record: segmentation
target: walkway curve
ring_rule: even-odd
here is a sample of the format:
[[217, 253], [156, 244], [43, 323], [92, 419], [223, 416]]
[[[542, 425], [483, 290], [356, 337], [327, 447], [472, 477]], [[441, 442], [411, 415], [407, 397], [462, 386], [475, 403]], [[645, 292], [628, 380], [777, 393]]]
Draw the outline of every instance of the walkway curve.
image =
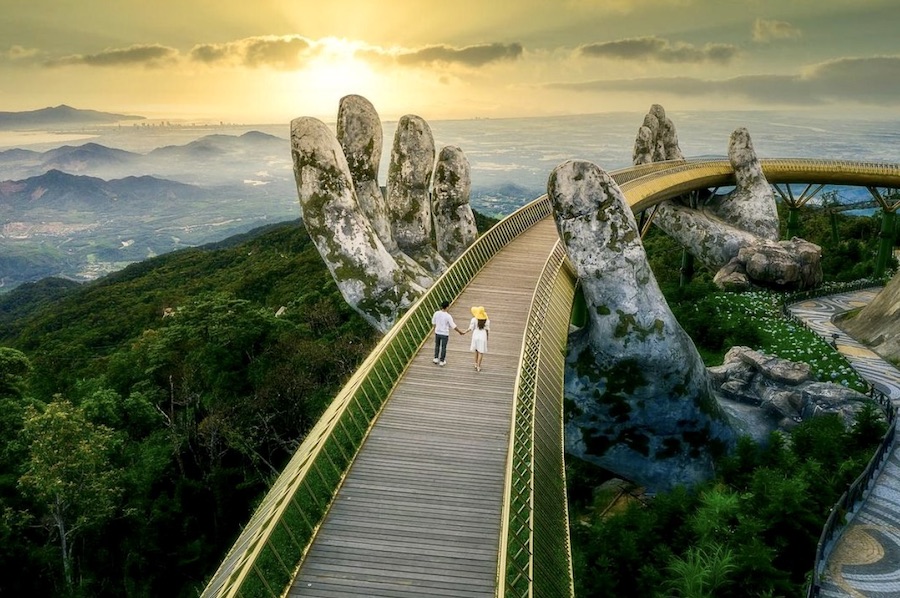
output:
[[[900, 449], [895, 445], [872, 486], [866, 499], [837, 541], [827, 560], [826, 570], [819, 597], [883, 598], [900, 596]], [[839, 350], [863, 378], [890, 397], [895, 406], [900, 405], [900, 372], [892, 365], [839, 329], [832, 321], [834, 316], [867, 304], [873, 299], [879, 288], [849, 292], [803, 301], [789, 306], [790, 311], [809, 325], [812, 329], [830, 342], [834, 340]]]

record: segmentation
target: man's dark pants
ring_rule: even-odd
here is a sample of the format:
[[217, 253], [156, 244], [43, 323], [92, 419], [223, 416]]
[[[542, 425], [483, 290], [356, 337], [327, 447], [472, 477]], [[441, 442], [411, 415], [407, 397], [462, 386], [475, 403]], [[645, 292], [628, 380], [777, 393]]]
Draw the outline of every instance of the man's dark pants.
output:
[[449, 337], [449, 335], [445, 335], [435, 334], [435, 341], [434, 358], [439, 359], [439, 361], [446, 361], [446, 354]]

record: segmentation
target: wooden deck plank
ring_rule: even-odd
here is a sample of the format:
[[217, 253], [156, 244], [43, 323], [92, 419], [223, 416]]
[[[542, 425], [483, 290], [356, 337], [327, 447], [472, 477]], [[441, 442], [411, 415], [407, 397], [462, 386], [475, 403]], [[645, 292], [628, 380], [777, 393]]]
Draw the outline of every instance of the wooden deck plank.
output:
[[491, 319], [490, 349], [480, 373], [474, 371], [469, 336], [451, 335], [445, 368], [432, 364], [433, 338], [424, 344], [393, 394], [359, 454], [288, 595], [293, 596], [380, 596], [391, 598], [418, 596], [490, 597], [494, 595], [502, 501], [514, 383], [527, 312], [540, 269], [557, 237], [552, 221], [546, 219], [516, 239], [484, 267], [449, 310], [461, 329], [468, 327], [470, 305], [484, 305]]

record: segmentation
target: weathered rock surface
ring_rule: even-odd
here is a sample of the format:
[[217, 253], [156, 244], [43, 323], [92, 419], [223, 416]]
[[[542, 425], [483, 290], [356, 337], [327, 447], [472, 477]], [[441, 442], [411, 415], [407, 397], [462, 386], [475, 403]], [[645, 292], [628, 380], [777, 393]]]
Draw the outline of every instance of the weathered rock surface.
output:
[[382, 126], [376, 110], [367, 99], [353, 94], [341, 99], [337, 121], [337, 137], [322, 129], [318, 120], [302, 118], [292, 122], [292, 150], [303, 221], [348, 303], [381, 331], [389, 329], [396, 317], [448, 267], [431, 236], [435, 235], [450, 261], [463, 252], [478, 236], [469, 200], [471, 185], [468, 162], [459, 148], [447, 148], [435, 174], [434, 200], [436, 211], [433, 215], [431, 189], [434, 164], [434, 143], [430, 128], [422, 118], [410, 115], [401, 119], [394, 139], [387, 185], [389, 194], [387, 198], [377, 183], [383, 140]]
[[452, 262], [464, 252], [477, 238], [477, 229], [474, 214], [469, 203], [471, 188], [471, 182], [469, 162], [460, 148], [453, 146], [448, 146], [441, 149], [434, 172], [432, 210], [437, 250], [448, 262]]
[[372, 104], [364, 97], [357, 95], [347, 95], [340, 100], [336, 124], [337, 136], [348, 164], [359, 204], [379, 238], [388, 250], [392, 250], [397, 246], [393, 239], [385, 198], [378, 184], [378, 176], [383, 144], [383, 131], [379, 115]]
[[738, 255], [741, 249], [752, 245], [760, 239], [751, 233], [734, 226], [703, 210], [685, 206], [673, 200], [660, 203], [653, 222], [690, 252], [702, 264], [711, 270], [717, 271]]
[[325, 124], [315, 118], [301, 117], [291, 122], [291, 142], [294, 171], [304, 224], [346, 301], [381, 332], [388, 331], [398, 316], [425, 290], [403, 274], [393, 256], [389, 253], [359, 206], [347, 161], [335, 136]]
[[883, 357], [896, 363], [900, 364], [900, 274], [898, 272], [877, 296], [853, 318], [840, 321], [840, 325], [854, 337], [866, 343]]
[[547, 184], [558, 230], [579, 278], [589, 311], [589, 324], [570, 337], [566, 368], [565, 396], [575, 404], [566, 426], [567, 451], [658, 491], [679, 484], [691, 485], [713, 474], [713, 454], [726, 449], [734, 440], [732, 428], [712, 395], [707, 372], [694, 345], [672, 315], [647, 262], [634, 218], [618, 186], [605, 172], [590, 162], [570, 161], [557, 166]]
[[737, 184], [734, 190], [726, 195], [712, 197], [705, 207], [712, 214], [740, 229], [748, 232], [761, 239], [777, 241], [780, 235], [777, 208], [772, 189], [764, 175], [759, 160], [753, 147], [749, 132], [746, 128], [737, 128], [729, 138], [728, 157], [734, 169]]
[[435, 146], [431, 129], [425, 120], [415, 115], [404, 115], [400, 120], [395, 133], [387, 181], [387, 202], [393, 235], [400, 249], [425, 268], [431, 274], [438, 275], [446, 269], [447, 263], [438, 253], [432, 241], [432, 225], [431, 204], [429, 194], [435, 159]]
[[737, 256], [717, 272], [714, 282], [722, 288], [737, 289], [754, 285], [784, 289], [802, 289], [813, 288], [821, 283], [823, 276], [821, 265], [821, 248], [817, 245], [796, 237], [790, 240], [777, 242], [764, 240], [740, 249]]
[[[659, 205], [653, 222], [687, 249], [702, 264], [717, 273], [714, 280], [722, 288], [741, 290], [755, 285], [796, 289], [810, 288], [821, 282], [821, 249], [816, 245], [797, 239], [778, 244], [779, 226], [776, 204], [772, 190], [765, 177], [746, 128], [737, 128], [729, 139], [728, 155], [736, 176], [736, 189], [725, 195], [713, 195], [692, 206], [677, 200], [666, 201]], [[653, 105], [635, 140], [634, 165], [666, 159], [675, 153], [666, 143], [677, 143], [674, 126], [659, 105]]]
[[664, 108], [658, 104], [653, 104], [638, 131], [633, 151], [633, 164], [637, 165], [668, 160], [679, 160], [684, 158], [680, 149], [674, 125], [670, 119], [666, 116]]
[[732, 416], [743, 420], [746, 426], [754, 430], [753, 436], [759, 440], [764, 440], [772, 430], [788, 431], [801, 421], [827, 414], [838, 414], [848, 426], [852, 425], [856, 414], [868, 399], [866, 395], [840, 385], [815, 381], [808, 365], [778, 358], [744, 347], [737, 346], [731, 349], [726, 355], [722, 365], [709, 368], [710, 378], [714, 386], [724, 399], [759, 406], [757, 412], [727, 409]]

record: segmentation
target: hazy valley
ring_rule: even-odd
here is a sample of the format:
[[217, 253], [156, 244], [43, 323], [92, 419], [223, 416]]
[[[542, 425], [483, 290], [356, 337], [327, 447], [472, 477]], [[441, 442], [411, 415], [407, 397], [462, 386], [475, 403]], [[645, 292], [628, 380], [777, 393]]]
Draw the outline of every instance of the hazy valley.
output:
[[[263, 224], [297, 219], [299, 212], [291, 165], [288, 124], [274, 125], [196, 124], [143, 121], [133, 117], [60, 107], [25, 113], [0, 113], [0, 292], [51, 275], [79, 281], [89, 280], [155, 255], [226, 238]], [[586, 158], [610, 170], [628, 165], [640, 116], [620, 113], [521, 119], [439, 121], [431, 123], [437, 145], [461, 146], [472, 166], [472, 206], [489, 215], [505, 215], [544, 192], [548, 172], [565, 159]], [[896, 122], [875, 120], [835, 121], [764, 112], [673, 113], [685, 153], [690, 156], [723, 155], [730, 132], [737, 126], [748, 126], [761, 157], [802, 156], [891, 161], [900, 160]], [[385, 122], [381, 177], [385, 177], [396, 122]], [[841, 200], [848, 203], [868, 199], [865, 189], [842, 188]]]

